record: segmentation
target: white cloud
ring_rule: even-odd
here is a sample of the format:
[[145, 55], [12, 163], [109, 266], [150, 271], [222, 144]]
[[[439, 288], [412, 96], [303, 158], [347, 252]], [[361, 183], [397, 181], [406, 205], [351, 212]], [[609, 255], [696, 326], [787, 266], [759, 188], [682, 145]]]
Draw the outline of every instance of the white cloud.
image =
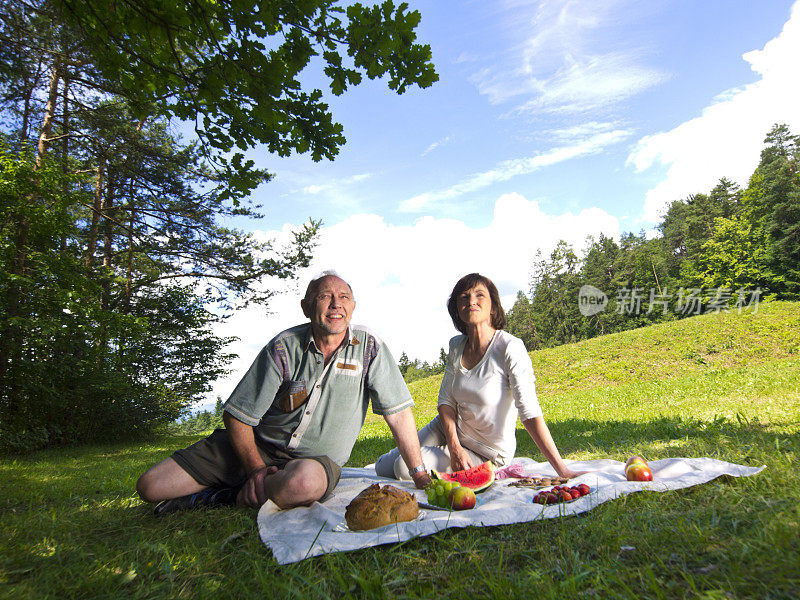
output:
[[797, 134], [800, 129], [800, 79], [797, 74], [797, 62], [800, 55], [800, 1], [793, 6], [790, 18], [785, 24], [781, 33], [761, 49], [746, 53], [742, 57], [761, 78], [756, 82], [723, 92], [699, 116], [680, 125], [670, 131], [643, 137], [629, 157], [628, 162], [639, 172], [655, 164], [668, 165], [666, 177], [647, 193], [644, 209], [646, 221], [657, 221], [668, 203], [694, 193], [710, 191], [723, 176], [744, 186], [757, 165], [765, 136], [774, 123], [785, 123]]
[[312, 185], [304, 187], [302, 191], [305, 193], [315, 195], [331, 189], [334, 187], [330, 184], [325, 184], [321, 185], [315, 184], [317, 185]]
[[[410, 225], [391, 225], [381, 216], [370, 214], [355, 215], [335, 225], [323, 228], [313, 264], [302, 274], [299, 283], [272, 302], [270, 316], [257, 306], [240, 311], [217, 330], [220, 335], [236, 335], [242, 340], [230, 349], [240, 355], [229, 378], [216, 383], [214, 393], [226, 398], [260, 349], [275, 333], [305, 320], [299, 308], [299, 298], [310, 278], [324, 269], [335, 268], [353, 287], [357, 303], [354, 321], [368, 326], [384, 339], [397, 358], [403, 350], [412, 357], [430, 361], [437, 360], [439, 351], [455, 333], [445, 307], [447, 298], [457, 278], [477, 270], [493, 279], [510, 309], [518, 290], [528, 291], [531, 266], [538, 248], [547, 253], [559, 239], [565, 239], [579, 249], [583, 247], [586, 236], [603, 234], [618, 237], [620, 228], [616, 218], [597, 208], [586, 209], [577, 214], [548, 215], [541, 211], [539, 204], [515, 193], [501, 196], [496, 200], [491, 221], [484, 227], [471, 227], [455, 219], [422, 217]], [[291, 227], [286, 226], [279, 234], [286, 238]], [[264, 232], [264, 237], [272, 237], [275, 232]]]
[[[506, 181], [567, 160], [600, 152], [608, 146], [620, 142], [631, 135], [631, 131], [623, 129], [611, 129], [596, 123], [586, 124], [584, 131], [594, 128], [592, 135], [579, 139], [568, 139], [569, 144], [556, 147], [531, 157], [503, 161], [490, 170], [475, 174], [463, 181], [443, 190], [420, 194], [401, 202], [398, 208], [399, 212], [419, 212], [440, 201], [453, 199], [464, 194], [488, 187], [496, 183]], [[561, 130], [561, 135], [574, 137], [579, 130], [574, 128], [569, 130]]]
[[440, 140], [434, 142], [429, 145], [427, 149], [422, 152], [421, 156], [423, 157], [439, 147], [451, 141], [452, 136], [447, 136]]
[[613, 53], [605, 55], [585, 56], [571, 59], [555, 74], [542, 82], [540, 92], [516, 109], [521, 112], [525, 112], [543, 109], [558, 112], [582, 112], [593, 111], [613, 103], [622, 101], [666, 80], [666, 76], [646, 67], [635, 64], [633, 57]]
[[305, 193], [315, 195], [320, 193], [334, 191], [368, 179], [374, 176], [370, 173], [364, 173], [362, 174], [357, 174], [346, 178], [336, 179], [323, 184], [314, 184], [307, 186], [301, 190]]
[[528, 36], [506, 51], [495, 63], [476, 72], [472, 78], [480, 93], [485, 94], [492, 104], [501, 104], [516, 98], [524, 99], [516, 111], [585, 112], [607, 107], [612, 104], [624, 100], [666, 80], [667, 74], [644, 63], [645, 51], [620, 38], [619, 29], [626, 19], [631, 19], [635, 3], [623, 0], [597, 2], [593, 0], [551, 0], [537, 3], [533, 12], [526, 15], [523, 7], [515, 6], [510, 17], [516, 23], [529, 22], [531, 27], [523, 28], [517, 26], [510, 30], [529, 32]]
[[579, 143], [594, 136], [615, 131], [620, 131], [620, 123], [608, 122], [588, 121], [570, 127], [547, 130], [545, 134], [548, 138], [556, 140], [561, 143]]

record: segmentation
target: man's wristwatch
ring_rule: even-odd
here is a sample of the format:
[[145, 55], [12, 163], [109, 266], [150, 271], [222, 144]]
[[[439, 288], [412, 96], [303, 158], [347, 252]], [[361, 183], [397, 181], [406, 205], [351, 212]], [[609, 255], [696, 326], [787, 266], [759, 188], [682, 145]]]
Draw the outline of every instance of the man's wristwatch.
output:
[[409, 469], [410, 474], [412, 477], [417, 473], [426, 471], [426, 467], [425, 467], [424, 463], [413, 468]]

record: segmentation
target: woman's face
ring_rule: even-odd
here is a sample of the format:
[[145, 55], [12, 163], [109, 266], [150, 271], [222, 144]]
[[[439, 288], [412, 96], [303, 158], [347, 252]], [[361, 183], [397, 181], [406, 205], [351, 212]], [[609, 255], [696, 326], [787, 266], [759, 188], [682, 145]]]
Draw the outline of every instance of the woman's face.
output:
[[488, 290], [484, 284], [480, 283], [474, 287], [464, 291], [458, 295], [457, 304], [458, 315], [463, 322], [468, 325], [475, 325], [487, 322], [491, 323], [491, 312], [492, 308], [490, 294]]

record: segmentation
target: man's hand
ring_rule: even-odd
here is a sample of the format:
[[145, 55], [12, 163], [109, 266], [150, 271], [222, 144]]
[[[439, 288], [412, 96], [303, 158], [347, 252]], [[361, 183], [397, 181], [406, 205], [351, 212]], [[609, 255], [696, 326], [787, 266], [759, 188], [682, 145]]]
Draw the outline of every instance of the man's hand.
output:
[[[405, 463], [410, 469], [423, 463], [420, 448], [418, 435], [413, 414], [411, 408], [407, 408], [399, 412], [383, 416], [387, 423], [393, 435], [399, 451]], [[421, 471], [412, 476], [417, 488], [421, 489], [430, 482], [430, 478], [426, 472]]]
[[248, 479], [240, 491], [237, 497], [237, 504], [248, 506], [254, 508], [260, 508], [268, 498], [265, 489], [265, 479], [279, 470], [276, 466], [265, 466], [253, 472]]
[[279, 470], [274, 466], [266, 466], [255, 443], [253, 427], [240, 421], [227, 412], [223, 412], [223, 419], [231, 444], [240, 460], [243, 468], [248, 475], [248, 479], [245, 483], [237, 496], [237, 504], [258, 508], [268, 499], [264, 484], [265, 478]]
[[427, 471], [421, 471], [411, 475], [417, 489], [424, 489], [431, 483], [431, 479]]

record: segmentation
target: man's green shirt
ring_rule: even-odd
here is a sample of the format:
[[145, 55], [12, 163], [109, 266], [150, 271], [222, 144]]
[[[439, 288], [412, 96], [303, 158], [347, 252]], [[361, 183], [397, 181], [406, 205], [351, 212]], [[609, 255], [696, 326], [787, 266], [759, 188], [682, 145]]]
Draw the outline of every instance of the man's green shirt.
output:
[[224, 409], [237, 419], [254, 427], [256, 443], [286, 450], [300, 457], [326, 455], [341, 466], [346, 462], [363, 424], [370, 401], [374, 413], [386, 416], [414, 405], [411, 395], [388, 348], [380, 339], [363, 326], [350, 325], [346, 339], [326, 366], [323, 356], [314, 343], [310, 323], [285, 330], [265, 346], [224, 405]]

